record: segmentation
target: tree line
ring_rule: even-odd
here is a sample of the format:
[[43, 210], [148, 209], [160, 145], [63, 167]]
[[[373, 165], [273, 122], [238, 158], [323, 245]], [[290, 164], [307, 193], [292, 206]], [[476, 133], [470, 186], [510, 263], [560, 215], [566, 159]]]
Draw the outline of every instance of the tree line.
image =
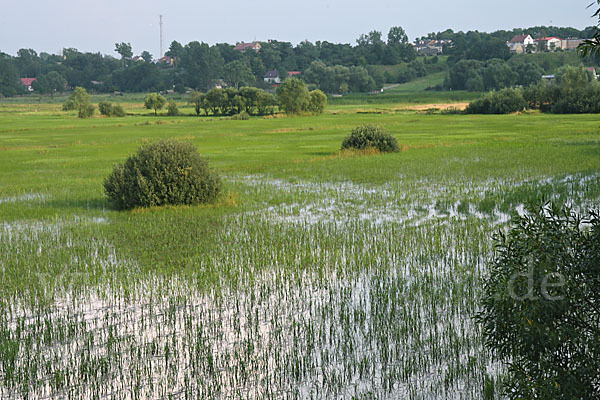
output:
[[465, 112], [471, 114], [505, 114], [522, 111], [526, 109], [559, 114], [588, 113], [600, 113], [600, 83], [596, 78], [595, 73], [581, 66], [563, 66], [557, 70], [552, 79], [540, 80], [524, 88], [516, 88], [508, 87], [498, 91], [494, 90], [488, 93], [481, 98], [470, 103]]
[[[382, 32], [374, 30], [359, 37], [354, 45], [304, 41], [295, 46], [288, 42], [274, 40], [262, 42], [260, 51], [236, 51], [234, 45], [225, 43], [212, 45], [196, 41], [184, 45], [176, 41], [171, 43], [166, 54], [173, 62], [155, 63], [149, 51], [143, 51], [135, 58], [131, 44], [123, 42], [115, 44], [115, 56], [79, 51], [73, 48], [63, 49], [62, 54], [37, 53], [34, 49], [20, 49], [15, 57], [0, 52], [0, 95], [7, 96], [26, 93], [26, 88], [19, 82], [19, 78], [37, 78], [32, 89], [41, 94], [51, 94], [79, 86], [95, 92], [141, 92], [174, 90], [183, 93], [189, 88], [202, 91], [210, 89], [218, 79], [235, 88], [245, 86], [268, 87], [263, 78], [266, 71], [277, 70], [282, 77], [287, 77], [289, 71], [301, 71], [305, 81], [328, 93], [367, 92], [381, 88], [385, 82], [405, 82], [424, 75], [423, 64], [417, 58], [415, 47], [409, 43], [407, 34], [402, 27], [392, 27], [385, 38]], [[457, 32], [448, 30], [420, 39], [440, 39], [452, 41], [445, 45], [444, 54], [449, 55], [448, 63], [451, 67], [461, 60], [487, 61], [493, 59], [507, 60], [512, 57], [505, 43], [516, 33], [531, 33], [535, 36], [546, 35], [593, 37], [594, 26], [581, 31], [572, 28], [536, 27], [526, 29], [485, 33], [475, 31]], [[395, 76], [382, 74], [374, 65], [406, 65]]]
[[570, 27], [540, 26], [526, 28], [517, 28], [510, 30], [500, 30], [489, 33], [475, 31], [461, 32], [463, 31], [455, 32], [451, 29], [436, 33], [431, 33], [417, 40], [440, 40], [451, 41], [453, 44], [444, 46], [444, 54], [449, 55], [449, 63], [452, 64], [457, 62], [462, 59], [469, 59], [483, 61], [495, 58], [507, 60], [511, 55], [506, 43], [516, 35], [531, 35], [532, 38], [546, 37], [553, 36], [563, 38], [576, 38], [585, 39], [594, 37], [596, 31], [596, 27], [590, 26], [582, 30]]
[[[317, 89], [309, 91], [304, 81], [296, 78], [291, 78], [284, 81], [277, 89], [277, 98], [272, 94], [261, 89], [253, 87], [229, 88], [214, 88], [205, 93], [198, 91], [193, 91], [188, 99], [188, 104], [193, 106], [196, 115], [233, 116], [237, 119], [248, 119], [251, 115], [260, 116], [274, 114], [276, 110], [290, 114], [306, 114], [319, 115], [324, 112], [327, 102], [327, 96], [321, 91]], [[81, 87], [76, 87], [71, 95], [63, 105], [63, 111], [77, 111], [79, 119], [91, 117], [97, 109], [91, 104], [90, 98], [85, 88]], [[153, 110], [155, 115], [166, 105], [169, 117], [179, 115], [178, 106], [173, 99], [167, 100], [162, 94], [154, 92], [146, 95], [143, 106], [147, 109]], [[110, 117], [122, 117], [126, 115], [125, 111], [121, 105], [103, 101], [98, 104], [98, 110], [102, 115]]]
[[[360, 36], [355, 46], [348, 44], [336, 44], [325, 41], [310, 42], [304, 41], [295, 46], [288, 42], [272, 40], [261, 43], [262, 48], [257, 52], [250, 50], [243, 52], [234, 50], [235, 45], [224, 43], [212, 45], [196, 41], [184, 45], [176, 41], [171, 42], [166, 55], [173, 59], [173, 63], [154, 63], [149, 52], [143, 51], [140, 58], [134, 58], [131, 43], [115, 43], [115, 51], [119, 57], [97, 53], [81, 52], [73, 48], [64, 49], [61, 55], [36, 52], [32, 49], [20, 49], [15, 57], [0, 52], [0, 94], [7, 96], [25, 93], [25, 88], [18, 82], [21, 77], [36, 78], [40, 84], [35, 90], [43, 94], [59, 91], [63, 87], [81, 87], [98, 92], [123, 91], [128, 92], [163, 91], [174, 89], [183, 93], [187, 87], [197, 90], [207, 90], [215, 80], [222, 79], [229, 85], [237, 88], [245, 85], [264, 86], [263, 77], [268, 70], [278, 70], [281, 76], [287, 76], [287, 71], [305, 71], [315, 60], [330, 65], [343, 65], [347, 68], [410, 61], [416, 58], [416, 51], [408, 42], [408, 38], [402, 27], [394, 27], [389, 30], [387, 40], [383, 40], [381, 32], [374, 31]], [[57, 74], [65, 80], [57, 83], [55, 78]]]
[[513, 87], [525, 87], [538, 82], [543, 75], [553, 75], [562, 68], [568, 66], [584, 66], [595, 67], [599, 65], [598, 60], [588, 57], [582, 59], [577, 52], [564, 52], [562, 53], [547, 53], [514, 55], [507, 61], [495, 58], [484, 61], [468, 59], [464, 59], [448, 66], [448, 73], [443, 85], [437, 89], [456, 90], [466, 90], [474, 92], [496, 90]]

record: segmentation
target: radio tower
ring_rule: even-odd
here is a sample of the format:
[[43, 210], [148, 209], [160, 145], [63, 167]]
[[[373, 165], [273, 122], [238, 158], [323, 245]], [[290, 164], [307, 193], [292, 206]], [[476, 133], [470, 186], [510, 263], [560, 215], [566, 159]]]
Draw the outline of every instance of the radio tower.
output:
[[164, 56], [163, 51], [163, 16], [161, 15], [159, 15], [160, 36], [160, 54], [159, 58], [161, 58]]

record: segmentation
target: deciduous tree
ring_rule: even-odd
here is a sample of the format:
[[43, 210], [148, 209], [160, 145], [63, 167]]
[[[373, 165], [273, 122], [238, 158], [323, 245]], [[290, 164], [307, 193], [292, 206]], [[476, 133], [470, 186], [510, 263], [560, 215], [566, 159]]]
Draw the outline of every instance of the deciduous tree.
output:
[[131, 44], [129, 43], [122, 42], [120, 43], [115, 43], [115, 53], [116, 51], [120, 55], [122, 60], [127, 60], [131, 59], [133, 55], [132, 48]]
[[201, 112], [201, 111], [204, 107], [203, 106], [205, 102], [205, 95], [201, 92], [197, 91], [193, 91], [189, 100], [189, 104], [193, 105], [197, 116], [199, 116]]
[[145, 98], [144, 105], [146, 109], [153, 109], [155, 113], [155, 115], [157, 115], [157, 111], [163, 108], [166, 103], [167, 100], [161, 94], [157, 93], [149, 93]]
[[63, 92], [67, 83], [65, 79], [56, 71], [52, 71], [47, 74], [39, 77], [33, 82], [32, 86], [34, 90], [39, 92], [43, 94], [50, 94], [52, 98], [55, 92]]
[[69, 98], [62, 106], [63, 111], [76, 110], [78, 111], [78, 118], [86, 118], [92, 116], [95, 110], [94, 106], [91, 104], [89, 96], [85, 88], [81, 87], [75, 87], [73, 94]]
[[284, 81], [277, 89], [277, 96], [280, 107], [288, 114], [298, 114], [307, 110], [310, 99], [309, 92], [305, 83], [301, 80], [294, 77]]
[[233, 86], [237, 89], [241, 84], [253, 84], [256, 79], [252, 72], [248, 66], [244, 61], [238, 60], [234, 60], [224, 66], [225, 81], [229, 84]]

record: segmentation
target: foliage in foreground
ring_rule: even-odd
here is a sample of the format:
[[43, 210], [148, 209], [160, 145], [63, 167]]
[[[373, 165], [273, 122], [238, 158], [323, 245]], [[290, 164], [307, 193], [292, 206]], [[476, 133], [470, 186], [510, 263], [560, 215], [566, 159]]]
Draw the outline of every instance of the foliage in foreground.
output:
[[141, 207], [206, 203], [215, 199], [221, 190], [221, 181], [217, 174], [209, 168], [207, 160], [203, 159], [196, 148], [190, 143], [171, 140], [164, 140], [151, 144], [145, 145], [138, 149], [137, 153], [129, 157], [125, 163], [115, 166], [112, 172], [104, 181], [105, 192], [112, 206], [119, 210]]
[[349, 149], [363, 150], [370, 149], [376, 149], [381, 152], [394, 152], [399, 150], [399, 146], [396, 138], [379, 126], [369, 124], [365, 124], [354, 128], [349, 136], [344, 139], [341, 148], [342, 150]]
[[74, 91], [67, 101], [63, 105], [62, 109], [65, 111], [77, 110], [79, 118], [84, 118], [91, 117], [95, 111], [95, 107], [91, 104], [89, 96], [86, 90], [82, 87], [76, 87]]
[[[598, 26], [593, 27], [594, 31], [593, 38], [585, 40], [578, 47], [578, 49], [581, 53], [583, 57], [589, 56], [597, 58], [600, 54], [600, 29], [598, 29]], [[600, 24], [600, 8], [598, 8], [593, 15], [594, 18], [598, 18]], [[600, 5], [600, 0], [596, 0], [596, 3]], [[589, 5], [590, 8], [593, 4], [593, 3]]]
[[483, 98], [472, 101], [464, 111], [468, 114], [510, 114], [508, 113], [523, 111], [527, 105], [522, 93], [519, 89], [506, 88], [499, 91], [493, 91], [487, 94]]
[[505, 389], [506, 395], [512, 399], [600, 399], [600, 214], [591, 211], [585, 220], [568, 210], [561, 210], [551, 206], [530, 209], [529, 214], [514, 219], [511, 230], [506, 235], [500, 234], [496, 241], [497, 250], [484, 285], [482, 309], [477, 317], [483, 328], [486, 344], [508, 367], [508, 377]]

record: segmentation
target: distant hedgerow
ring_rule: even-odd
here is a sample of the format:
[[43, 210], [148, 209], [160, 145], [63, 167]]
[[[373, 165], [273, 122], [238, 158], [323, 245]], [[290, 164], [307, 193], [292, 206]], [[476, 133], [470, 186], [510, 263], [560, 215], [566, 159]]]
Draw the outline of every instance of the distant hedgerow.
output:
[[520, 89], [507, 88], [499, 91], [492, 91], [481, 98], [470, 103], [465, 110], [465, 113], [470, 114], [506, 114], [523, 111], [526, 107], [527, 103]]
[[351, 149], [363, 150], [373, 148], [381, 152], [394, 152], [399, 150], [397, 139], [387, 132], [382, 128], [378, 126], [369, 124], [365, 124], [354, 128], [349, 136], [344, 139], [341, 148], [342, 150]]
[[186, 205], [210, 202], [215, 199], [221, 190], [221, 182], [219, 176], [209, 168], [208, 162], [201, 156], [193, 144], [171, 140], [165, 140], [142, 146], [122, 164], [116, 165], [111, 174], [104, 180], [104, 190], [112, 206], [119, 210], [135, 208], [168, 205]]

